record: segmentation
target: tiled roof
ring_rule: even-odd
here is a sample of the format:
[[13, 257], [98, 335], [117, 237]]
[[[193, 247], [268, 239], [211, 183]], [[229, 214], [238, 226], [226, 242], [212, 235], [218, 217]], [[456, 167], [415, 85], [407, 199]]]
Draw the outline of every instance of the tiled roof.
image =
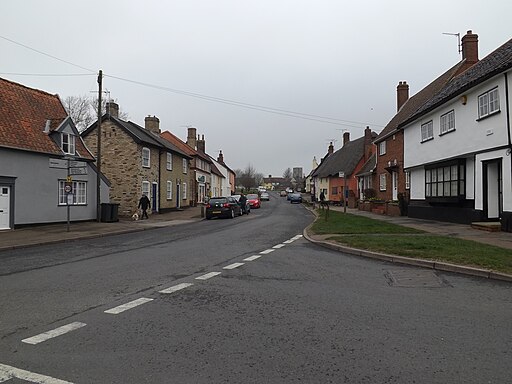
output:
[[218, 177], [225, 178], [225, 177], [216, 166], [214, 162], [212, 162], [211, 165], [211, 173], [212, 173], [218, 176]]
[[443, 88], [443, 86], [465, 66], [465, 61], [463, 60], [451, 68], [417, 93], [409, 98], [402, 106], [395, 116], [394, 116], [376, 138], [374, 142], [377, 143], [385, 139], [396, 131], [401, 126], [413, 116], [416, 112], [420, 108], [438, 92]]
[[177, 148], [182, 152], [186, 154], [190, 157], [194, 157], [197, 156], [211, 164], [211, 161], [209, 157], [194, 149], [180, 139], [169, 131], [165, 131], [161, 133], [161, 138], [169, 142]]
[[[50, 120], [50, 132], [56, 129], [68, 116], [58, 96], [51, 94], [0, 78], [0, 146], [9, 148], [62, 156], [63, 152], [59, 147], [44, 130], [47, 120]], [[94, 159], [81, 140], [76, 139], [76, 150], [83, 159]]]
[[[360, 161], [364, 154], [365, 140], [364, 136], [348, 142], [342, 147], [326, 158], [317, 168], [313, 175], [315, 177], [328, 177], [337, 175], [340, 172], [344, 172], [347, 176], [352, 174]], [[378, 135], [372, 131], [372, 137], [374, 138]]]
[[376, 168], [377, 158], [375, 153], [373, 153], [356, 175], [357, 176], [362, 176], [371, 175], [375, 169]]
[[418, 109], [410, 118], [405, 121], [400, 125], [405, 125], [409, 121], [416, 119], [443, 104], [452, 98], [461, 94], [480, 83], [485, 81], [494, 76], [512, 68], [512, 39], [511, 39], [468, 69], [459, 75], [452, 78], [449, 82], [445, 83], [445, 86]]

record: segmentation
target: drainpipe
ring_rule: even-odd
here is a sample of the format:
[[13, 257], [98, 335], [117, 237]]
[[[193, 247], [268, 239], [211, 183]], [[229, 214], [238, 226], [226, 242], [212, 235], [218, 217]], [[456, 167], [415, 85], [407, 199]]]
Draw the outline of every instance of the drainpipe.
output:
[[506, 115], [507, 125], [508, 141], [509, 149], [511, 149], [512, 151], [512, 142], [510, 116], [509, 99], [508, 78], [507, 73], [504, 73], [505, 81], [505, 87], [506, 107]]

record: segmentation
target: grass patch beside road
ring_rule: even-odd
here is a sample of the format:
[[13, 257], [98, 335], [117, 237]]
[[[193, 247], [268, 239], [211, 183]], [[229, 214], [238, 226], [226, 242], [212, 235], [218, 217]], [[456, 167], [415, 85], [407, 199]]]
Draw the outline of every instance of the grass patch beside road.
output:
[[311, 228], [312, 233], [320, 235], [334, 235], [327, 238], [352, 248], [363, 249], [383, 253], [414, 258], [439, 261], [462, 265], [488, 269], [512, 275], [512, 252], [508, 249], [498, 247], [463, 239], [446, 236], [433, 235], [411, 228], [389, 223], [383, 221], [355, 215], [330, 210], [328, 220], [325, 219], [325, 212], [321, 212], [319, 216]]
[[319, 216], [312, 227], [312, 231], [317, 234], [387, 234], [416, 233], [422, 233], [422, 231], [398, 225], [351, 214], [338, 212], [330, 209], [327, 220], [325, 219], [326, 210], [318, 210]]

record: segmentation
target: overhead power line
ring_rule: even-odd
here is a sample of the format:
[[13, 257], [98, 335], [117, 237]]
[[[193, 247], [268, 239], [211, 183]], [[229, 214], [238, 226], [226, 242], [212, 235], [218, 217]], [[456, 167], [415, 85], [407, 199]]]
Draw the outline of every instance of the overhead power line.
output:
[[[109, 77], [118, 80], [135, 84], [142, 86], [205, 100], [239, 107], [249, 109], [291, 117], [320, 122], [329, 124], [359, 128], [366, 125], [383, 126], [378, 124], [353, 121], [306, 113], [248, 103], [190, 92], [129, 79], [113, 75], [104, 74], [105, 77]], [[87, 71], [91, 73], [85, 74], [33, 74], [11, 73], [2, 73], [6, 74], [28, 76], [84, 76], [95, 75], [96, 71], [54, 56], [0, 35], [0, 38], [40, 54]]]

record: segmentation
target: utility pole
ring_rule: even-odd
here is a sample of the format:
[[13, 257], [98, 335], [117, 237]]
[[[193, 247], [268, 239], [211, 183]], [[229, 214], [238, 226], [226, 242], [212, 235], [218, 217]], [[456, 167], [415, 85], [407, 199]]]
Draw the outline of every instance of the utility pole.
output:
[[97, 222], [101, 222], [101, 131], [102, 95], [102, 70], [99, 70], [98, 79], [98, 109], [97, 113], [98, 117], [97, 126], [97, 149], [96, 154], [97, 178]]

